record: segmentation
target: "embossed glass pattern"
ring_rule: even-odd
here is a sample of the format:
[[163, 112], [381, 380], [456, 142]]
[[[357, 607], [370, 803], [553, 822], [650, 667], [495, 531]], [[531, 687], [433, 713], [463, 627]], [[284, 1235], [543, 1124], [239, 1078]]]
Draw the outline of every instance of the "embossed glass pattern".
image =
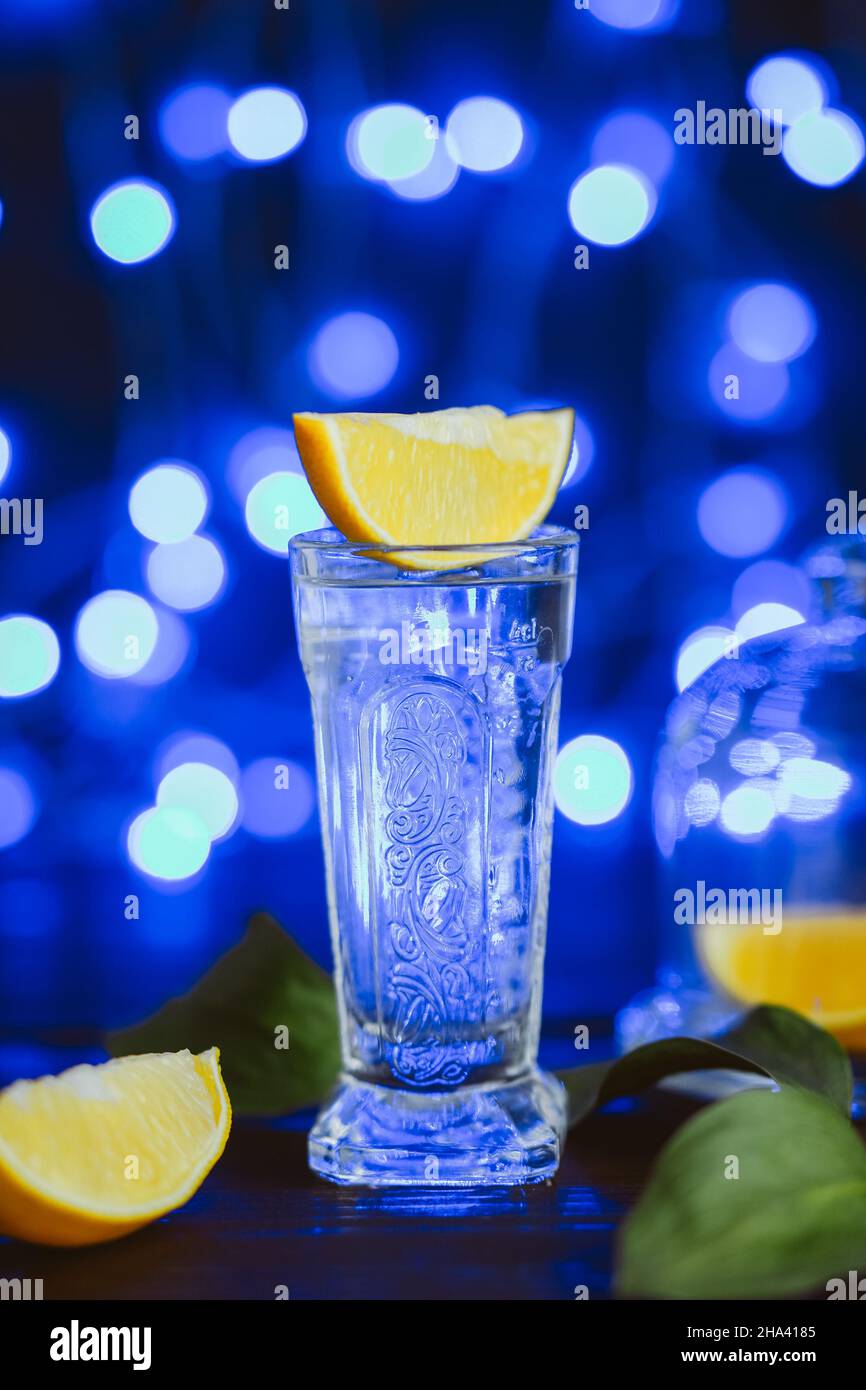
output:
[[330, 919], [338, 985], [344, 1073], [340, 1090], [313, 1129], [310, 1149], [313, 1168], [341, 1181], [453, 1183], [515, 1182], [546, 1176], [556, 1166], [562, 1110], [558, 1086], [536, 1069], [552, 820], [551, 775], [558, 719], [561, 670], [570, 650], [577, 551], [575, 536], [546, 527], [528, 542], [448, 551], [394, 551], [395, 564], [328, 531], [298, 538], [291, 548], [300, 652], [312, 695]]

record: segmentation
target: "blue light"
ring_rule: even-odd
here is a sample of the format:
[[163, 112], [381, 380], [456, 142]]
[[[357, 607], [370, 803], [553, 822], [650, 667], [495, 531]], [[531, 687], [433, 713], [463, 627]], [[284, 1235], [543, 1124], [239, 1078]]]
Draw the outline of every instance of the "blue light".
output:
[[731, 767], [749, 777], [762, 775], [772, 772], [778, 767], [781, 757], [779, 747], [770, 740], [755, 738], [746, 738], [738, 741], [730, 750], [729, 759]]
[[186, 762], [170, 770], [163, 778], [158, 788], [156, 800], [158, 807], [177, 807], [192, 812], [203, 822], [212, 841], [223, 839], [228, 835], [237, 820], [239, 808], [238, 796], [231, 779], [218, 769], [206, 763]]
[[623, 110], [615, 113], [602, 123], [595, 134], [591, 149], [591, 158], [594, 165], [625, 165], [638, 169], [657, 187], [668, 177], [674, 161], [675, 145], [670, 131], [649, 115], [635, 110]]
[[571, 820], [581, 825], [596, 826], [609, 822], [621, 814], [631, 798], [633, 786], [632, 771], [628, 757], [619, 744], [601, 735], [586, 734], [573, 739], [560, 749], [555, 762], [553, 780], [555, 802], [559, 810]]
[[764, 60], [754, 68], [747, 81], [746, 90], [751, 106], [759, 110], [781, 111], [783, 124], [790, 126], [806, 114], [822, 109], [829, 97], [827, 86], [818, 68], [801, 58], [780, 53]]
[[569, 487], [583, 478], [591, 467], [595, 454], [595, 442], [591, 431], [585, 420], [579, 415], [575, 413], [574, 433], [572, 450], [560, 488]]
[[183, 612], [197, 611], [213, 603], [223, 592], [226, 581], [226, 567], [222, 552], [212, 539], [201, 535], [194, 535], [175, 543], [157, 545], [147, 559], [147, 582], [153, 594], [164, 603]]
[[300, 100], [293, 91], [277, 87], [253, 88], [241, 96], [231, 105], [227, 119], [227, 131], [232, 147], [240, 157], [250, 162], [274, 162], [285, 157], [301, 144], [306, 134], [307, 122], [305, 110]]
[[710, 824], [716, 819], [721, 805], [721, 799], [718, 786], [711, 778], [700, 778], [693, 783], [686, 793], [683, 805], [684, 812], [690, 823], [698, 827]]
[[169, 772], [185, 763], [202, 763], [217, 769], [227, 777], [236, 788], [239, 784], [240, 770], [234, 755], [226, 744], [211, 735], [189, 731], [183, 731], [172, 736], [163, 743], [157, 753], [154, 764], [154, 777], [159, 784]]
[[807, 822], [822, 819], [835, 813], [841, 799], [852, 787], [851, 777], [845, 770], [830, 763], [808, 757], [794, 757], [784, 760], [779, 771], [778, 809], [789, 819]]
[[178, 615], [167, 608], [161, 608], [157, 614], [158, 628], [156, 645], [149, 659], [140, 671], [129, 676], [130, 684], [151, 688], [165, 683], [174, 678], [186, 666], [192, 644], [189, 628]]
[[389, 181], [388, 185], [392, 192], [402, 199], [414, 201], [430, 201], [446, 195], [454, 186], [460, 174], [460, 167], [452, 158], [447, 149], [444, 141], [440, 138], [435, 143], [435, 149], [432, 160], [425, 168], [418, 173], [407, 178]]
[[804, 116], [786, 131], [783, 143], [783, 157], [793, 172], [803, 180], [820, 187], [834, 187], [845, 183], [861, 167], [866, 151], [863, 134], [857, 122], [843, 111], [828, 109]]
[[787, 521], [787, 501], [782, 487], [772, 475], [746, 468], [734, 468], [713, 482], [705, 489], [699, 500], [697, 518], [702, 537], [717, 553], [730, 557], [745, 557], [759, 554], [776, 543]]
[[264, 426], [248, 432], [239, 439], [232, 449], [228, 459], [226, 473], [229, 486], [239, 501], [244, 502], [253, 486], [267, 476], [275, 473], [290, 472], [302, 473], [302, 467], [292, 431], [281, 427]]
[[97, 247], [109, 258], [122, 264], [136, 264], [150, 259], [167, 245], [175, 230], [175, 212], [168, 193], [156, 184], [140, 180], [127, 180], [114, 185], [104, 192], [94, 205], [90, 215], [91, 231]]
[[131, 489], [129, 499], [129, 513], [135, 527], [143, 535], [154, 542], [171, 543], [185, 540], [195, 532], [205, 518], [209, 504], [209, 496], [205, 485], [198, 473], [182, 462], [175, 460], [167, 460], [154, 466], [141, 475]]
[[518, 112], [506, 102], [494, 97], [476, 96], [461, 101], [454, 107], [447, 120], [445, 134], [447, 148], [453, 160], [465, 169], [484, 173], [502, 170], [512, 165], [519, 155], [524, 143], [524, 127]]
[[790, 385], [790, 377], [786, 364], [779, 362], [758, 362], [744, 353], [733, 343], [726, 343], [713, 358], [708, 375], [708, 386], [712, 400], [723, 414], [736, 423], [770, 419], [776, 415], [787, 399]]
[[576, 232], [590, 241], [605, 245], [618, 246], [633, 240], [649, 225], [656, 207], [656, 196], [653, 186], [638, 170], [620, 165], [602, 165], [581, 176], [570, 189], [568, 204], [569, 217]]
[[11, 444], [8, 435], [0, 428], [0, 482], [1, 484], [9, 469], [11, 463], [12, 453]]
[[635, 29], [652, 30], [670, 27], [679, 12], [680, 0], [591, 0], [590, 13], [597, 19], [609, 26], [621, 29]]
[[248, 765], [242, 773], [241, 786], [243, 810], [242, 822], [245, 829], [256, 838], [271, 839], [287, 838], [301, 829], [309, 820], [315, 805], [315, 795], [311, 779], [303, 767], [286, 759], [272, 758], [261, 758]]
[[287, 556], [291, 538], [304, 531], [320, 529], [328, 523], [304, 475], [282, 471], [263, 478], [251, 490], [245, 503], [245, 520], [251, 536], [260, 547], [278, 555]]
[[362, 399], [376, 394], [389, 384], [396, 372], [399, 362], [399, 349], [393, 333], [387, 324], [378, 318], [364, 312], [347, 312], [332, 318], [319, 329], [309, 349], [308, 364], [311, 377], [320, 390], [338, 400]]
[[750, 357], [761, 362], [787, 362], [799, 357], [811, 346], [816, 334], [816, 319], [811, 305], [807, 299], [789, 286], [779, 283], [758, 283], [740, 293], [732, 303], [728, 316], [728, 331], [735, 344]]
[[737, 640], [742, 643], [752, 639], [803, 624], [806, 620], [799, 611], [787, 605], [774, 602], [765, 602], [756, 605], [746, 611], [738, 621], [736, 627]]
[[18, 842], [27, 835], [35, 822], [38, 812], [35, 800], [29, 785], [22, 775], [10, 768], [0, 767], [0, 849], [6, 848]]
[[206, 825], [193, 813], [180, 807], [155, 807], [142, 812], [130, 826], [127, 838], [127, 849], [131, 862], [143, 872], [154, 878], [174, 882], [190, 878], [201, 870], [209, 857], [211, 841]]
[[679, 649], [675, 663], [675, 681], [677, 689], [681, 692], [685, 690], [718, 660], [734, 655], [736, 651], [736, 637], [732, 629], [718, 625], [708, 625], [699, 629], [684, 640]]
[[364, 178], [385, 182], [408, 179], [421, 173], [433, 160], [437, 144], [428, 117], [416, 107], [400, 103], [388, 103], [371, 108], [357, 115], [349, 126], [346, 141], [347, 155], [352, 168]]
[[52, 628], [45, 622], [29, 615], [15, 614], [0, 620], [0, 698], [11, 699], [29, 696], [43, 689], [52, 682], [58, 671], [60, 659], [59, 642]]
[[231, 99], [223, 88], [209, 84], [191, 84], [180, 89], [162, 104], [158, 118], [161, 137], [164, 144], [178, 159], [195, 162], [211, 159], [225, 152], [229, 146], [227, 125]]
[[158, 633], [158, 621], [152, 606], [141, 596], [122, 590], [108, 590], [90, 599], [80, 610], [75, 627], [75, 644], [79, 658], [86, 667], [96, 674], [108, 679], [123, 678], [136, 674], [144, 668], [155, 650]]
[[764, 603], [783, 604], [804, 614], [809, 608], [811, 593], [809, 578], [801, 567], [778, 560], [761, 560], [747, 567], [738, 577], [732, 589], [731, 610], [735, 619], [739, 619], [749, 609]]
[[720, 812], [721, 824], [728, 833], [736, 836], [749, 837], [763, 834], [775, 818], [777, 809], [773, 795], [770, 790], [752, 783], [746, 783], [729, 793], [722, 802]]

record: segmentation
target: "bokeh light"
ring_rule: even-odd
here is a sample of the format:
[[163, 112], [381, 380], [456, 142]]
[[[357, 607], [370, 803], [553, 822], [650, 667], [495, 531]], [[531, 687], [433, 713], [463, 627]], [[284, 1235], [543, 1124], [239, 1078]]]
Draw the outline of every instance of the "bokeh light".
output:
[[166, 191], [154, 183], [136, 179], [120, 182], [107, 189], [94, 204], [90, 216], [91, 231], [97, 247], [110, 259], [123, 264], [136, 264], [150, 259], [167, 245], [175, 231], [175, 214], [172, 202]]
[[264, 477], [251, 490], [245, 503], [245, 520], [250, 534], [259, 546], [276, 554], [287, 556], [291, 537], [306, 531], [320, 529], [328, 524], [325, 514], [320, 507], [305, 477], [297, 473], [279, 472]]
[[634, 30], [663, 28], [672, 23], [678, 13], [680, 0], [592, 0], [589, 8], [592, 15], [605, 24], [620, 29]]
[[614, 112], [597, 129], [591, 148], [591, 158], [594, 165], [628, 165], [642, 172], [653, 185], [658, 186], [668, 177], [674, 161], [675, 147], [671, 132], [657, 120], [642, 111], [628, 109]]
[[729, 760], [731, 767], [746, 776], [760, 776], [772, 772], [778, 767], [781, 757], [779, 746], [769, 739], [745, 738], [737, 741], [730, 751]]
[[816, 330], [815, 314], [807, 299], [789, 286], [778, 283], [760, 283], [741, 292], [732, 303], [728, 317], [728, 329], [731, 337], [738, 347], [750, 357], [761, 362], [787, 362], [803, 354], [814, 341]]
[[262, 426], [249, 431], [239, 438], [230, 451], [226, 468], [226, 476], [229, 487], [239, 501], [244, 502], [253, 486], [268, 475], [281, 472], [302, 472], [302, 467], [292, 431], [281, 426]]
[[712, 400], [722, 413], [735, 423], [760, 421], [772, 419], [786, 402], [790, 387], [790, 375], [784, 362], [759, 362], [744, 353], [733, 343], [726, 343], [714, 356], [708, 374], [708, 386]]
[[818, 67], [802, 58], [788, 54], [778, 54], [765, 59], [754, 68], [747, 81], [746, 90], [750, 105], [758, 110], [781, 111], [783, 125], [791, 125], [807, 114], [821, 109], [827, 102], [829, 95], [825, 81]]
[[79, 612], [75, 627], [75, 644], [79, 658], [86, 667], [96, 674], [109, 679], [124, 678], [138, 673], [147, 663], [155, 650], [158, 634], [158, 620], [152, 607], [143, 597], [124, 590], [108, 590], [90, 599]]
[[209, 160], [225, 152], [228, 147], [228, 117], [231, 101], [229, 94], [220, 86], [204, 83], [197, 83], [182, 87], [163, 102], [159, 110], [158, 121], [161, 138], [167, 149], [180, 160], [194, 162]]
[[730, 792], [722, 801], [720, 811], [720, 820], [723, 827], [729, 834], [740, 837], [748, 837], [764, 834], [778, 813], [774, 797], [768, 788], [751, 783], [747, 783]]
[[785, 760], [779, 769], [778, 778], [779, 793], [777, 798], [780, 811], [789, 819], [806, 822], [820, 820], [835, 813], [842, 798], [852, 787], [852, 779], [845, 770], [831, 763], [809, 757], [796, 756]]
[[436, 142], [433, 157], [422, 171], [403, 179], [389, 181], [388, 185], [392, 192], [402, 199], [413, 201], [427, 201], [434, 200], [447, 194], [454, 186], [460, 174], [460, 167], [450, 155], [443, 139], [439, 138]]
[[734, 619], [738, 619], [749, 609], [759, 604], [769, 602], [780, 603], [803, 613], [808, 612], [811, 599], [811, 591], [809, 578], [800, 566], [773, 559], [765, 559], [748, 566], [738, 577], [733, 586], [731, 600], [731, 608]]
[[17, 843], [27, 835], [35, 822], [38, 812], [36, 801], [27, 780], [16, 770], [6, 767], [0, 767], [0, 851]]
[[752, 639], [803, 624], [805, 620], [802, 614], [792, 607], [781, 603], [768, 602], [755, 605], [747, 610], [737, 622], [736, 632], [739, 642], [745, 642]]
[[421, 173], [433, 160], [437, 144], [432, 127], [425, 113], [413, 106], [401, 103], [387, 103], [370, 108], [356, 116], [349, 128], [346, 141], [347, 156], [354, 170], [365, 178], [385, 182], [408, 179]]
[[716, 782], [708, 778], [699, 778], [689, 788], [684, 797], [684, 810], [689, 822], [697, 827], [711, 824], [717, 817], [721, 803], [720, 791]]
[[195, 471], [180, 461], [169, 460], [159, 463], [142, 474], [132, 487], [129, 498], [129, 511], [132, 522], [140, 533], [152, 541], [164, 543], [175, 543], [190, 537], [200, 526], [206, 515], [209, 503], [208, 492], [202, 479]]
[[155, 597], [171, 607], [186, 612], [199, 610], [214, 602], [223, 592], [226, 582], [226, 565], [221, 550], [211, 538], [201, 535], [192, 535], [185, 540], [169, 544], [158, 544], [148, 557], [146, 570], [148, 584]]
[[0, 698], [14, 699], [32, 695], [48, 686], [57, 674], [60, 661], [60, 649], [58, 640], [52, 628], [45, 622], [29, 615], [13, 614], [0, 620]]
[[861, 167], [866, 151], [862, 130], [856, 121], [845, 112], [829, 109], [806, 114], [786, 131], [783, 142], [783, 158], [794, 173], [803, 180], [820, 187], [834, 187], [844, 183]]
[[736, 649], [736, 636], [732, 629], [719, 625], [707, 625], [697, 630], [684, 640], [679, 649], [675, 662], [675, 683], [680, 693], [688, 688], [698, 677], [718, 660], [732, 656]]
[[455, 162], [468, 170], [485, 173], [504, 169], [514, 163], [523, 147], [524, 139], [523, 123], [517, 111], [506, 102], [498, 98], [486, 96], [474, 96], [461, 101], [454, 107], [447, 120], [445, 131], [445, 139], [448, 151]]
[[399, 349], [393, 332], [383, 320], [364, 312], [346, 312], [329, 320], [318, 330], [309, 349], [308, 364], [311, 377], [320, 390], [339, 400], [359, 399], [375, 395], [391, 382], [399, 365]]
[[127, 848], [131, 862], [143, 872], [154, 878], [174, 882], [190, 878], [201, 870], [209, 857], [211, 842], [207, 827], [199, 817], [187, 809], [174, 806], [162, 806], [148, 809], [135, 818], [128, 831]]
[[233, 752], [223, 741], [207, 733], [185, 730], [171, 735], [159, 748], [154, 760], [154, 778], [158, 785], [169, 772], [185, 763], [205, 764], [219, 770], [236, 788], [239, 784], [240, 770]]
[[0, 483], [2, 483], [10, 467], [12, 456], [11, 442], [7, 434], [0, 428]]
[[569, 819], [581, 825], [594, 826], [609, 822], [621, 814], [630, 800], [633, 786], [632, 770], [626, 753], [618, 743], [600, 735], [586, 734], [572, 740], [559, 749], [554, 768], [553, 781], [556, 806]]
[[569, 194], [568, 205], [569, 217], [576, 232], [590, 241], [605, 245], [622, 245], [636, 238], [650, 224], [656, 205], [656, 196], [652, 185], [638, 170], [621, 165], [602, 165], [587, 172], [576, 181]]
[[575, 412], [574, 433], [572, 451], [560, 487], [568, 487], [582, 479], [591, 467], [595, 454], [595, 442], [591, 431], [584, 418]]
[[700, 497], [697, 515], [699, 530], [706, 543], [719, 554], [737, 558], [760, 554], [775, 544], [784, 529], [787, 518], [787, 499], [781, 484], [769, 474], [744, 467], [732, 469], [708, 485]]
[[158, 630], [156, 644], [152, 653], [141, 670], [128, 677], [130, 684], [151, 688], [164, 684], [172, 679], [186, 667], [191, 653], [195, 650], [193, 641], [188, 625], [170, 608], [161, 607], [157, 613]]
[[239, 809], [238, 795], [232, 780], [223, 772], [208, 763], [198, 762], [185, 762], [168, 771], [158, 786], [156, 801], [158, 807], [177, 807], [192, 812], [203, 822], [212, 841], [226, 838], [237, 820]]
[[242, 821], [244, 829], [257, 838], [268, 839], [286, 838], [294, 834], [308, 822], [314, 810], [315, 796], [312, 780], [306, 770], [298, 764], [287, 759], [265, 757], [255, 760], [244, 769], [241, 777]]
[[246, 161], [258, 163], [274, 162], [287, 156], [303, 141], [307, 130], [307, 120], [304, 108], [298, 96], [292, 91], [277, 87], [261, 87], [252, 89], [238, 97], [230, 107], [227, 118], [228, 137], [235, 152]]

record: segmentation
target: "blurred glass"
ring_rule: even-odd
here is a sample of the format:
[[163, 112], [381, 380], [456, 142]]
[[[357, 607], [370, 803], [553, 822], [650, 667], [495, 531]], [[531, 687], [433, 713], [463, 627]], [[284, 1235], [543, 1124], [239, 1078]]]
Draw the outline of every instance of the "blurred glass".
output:
[[866, 545], [857, 535], [828, 539], [805, 557], [803, 567], [812, 588], [807, 622], [738, 644], [734, 634], [726, 652], [672, 701], [657, 758], [653, 810], [655, 835], [663, 862], [661, 904], [664, 950], [657, 986], [636, 998], [618, 1017], [618, 1035], [623, 1049], [678, 1032], [705, 1034], [718, 1030], [753, 1003], [789, 1005], [830, 1030], [853, 1052], [866, 1050]]

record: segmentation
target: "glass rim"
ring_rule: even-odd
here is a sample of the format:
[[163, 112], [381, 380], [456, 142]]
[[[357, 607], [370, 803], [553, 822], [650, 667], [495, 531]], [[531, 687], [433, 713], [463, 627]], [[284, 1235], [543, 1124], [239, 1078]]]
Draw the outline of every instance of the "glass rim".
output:
[[518, 556], [548, 550], [564, 550], [568, 548], [579, 549], [580, 537], [577, 532], [563, 526], [545, 525], [538, 528], [528, 537], [522, 540], [436, 544], [405, 542], [353, 541], [346, 538], [335, 528], [331, 527], [300, 533], [290, 540], [289, 551], [322, 555], [347, 556], [376, 560], [387, 554], [403, 554], [441, 556], [451, 554], [478, 556], [480, 561]]

